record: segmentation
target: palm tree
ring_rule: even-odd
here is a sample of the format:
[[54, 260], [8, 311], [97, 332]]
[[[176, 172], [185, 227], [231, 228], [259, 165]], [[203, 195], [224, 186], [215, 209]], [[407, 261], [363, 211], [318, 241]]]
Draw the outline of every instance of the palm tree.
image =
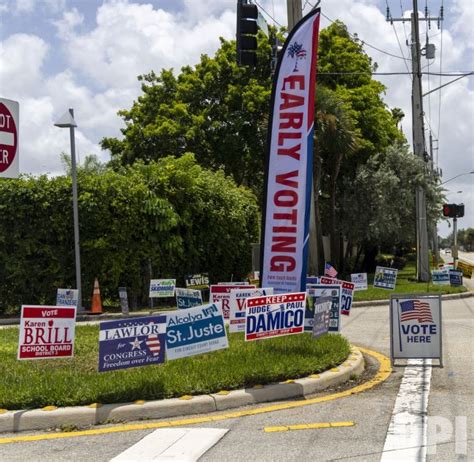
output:
[[[337, 182], [342, 163], [345, 158], [355, 152], [357, 148], [359, 136], [353, 119], [350, 113], [350, 107], [340, 99], [335, 91], [320, 85], [317, 90], [316, 101], [316, 107], [315, 132], [316, 136], [314, 154], [314, 188], [316, 201], [315, 208], [317, 222], [319, 255], [322, 255], [322, 242], [321, 217], [319, 205], [318, 194], [321, 189], [328, 191], [330, 208], [329, 217], [331, 259], [336, 265], [340, 266], [341, 261], [339, 249], [340, 237], [338, 232], [336, 206]], [[324, 262], [320, 260], [318, 265], [321, 271]], [[322, 173], [326, 174], [324, 180], [328, 184], [323, 184]]]

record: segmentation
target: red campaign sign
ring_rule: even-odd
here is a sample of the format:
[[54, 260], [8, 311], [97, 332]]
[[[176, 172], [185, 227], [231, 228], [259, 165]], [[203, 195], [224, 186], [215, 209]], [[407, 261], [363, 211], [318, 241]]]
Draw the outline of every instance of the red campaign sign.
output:
[[74, 349], [76, 307], [68, 306], [22, 306], [18, 355], [18, 360], [29, 359], [40, 359], [73, 357]]
[[246, 316], [245, 340], [249, 341], [295, 334], [300, 334], [304, 332], [304, 325], [306, 293], [303, 292], [299, 293], [293, 293], [259, 297], [247, 298]]
[[250, 307], [270, 304], [291, 302], [304, 301], [307, 293], [293, 293], [295, 294], [283, 295], [279, 295], [267, 296], [255, 298], [251, 298], [247, 300], [247, 305]]
[[17, 152], [18, 138], [18, 133], [14, 117], [5, 104], [0, 101], [0, 173], [5, 172], [12, 164], [15, 158]]
[[223, 314], [225, 319], [230, 319], [230, 294], [231, 290], [236, 289], [254, 289], [257, 287], [254, 285], [210, 285], [210, 303], [221, 303]]

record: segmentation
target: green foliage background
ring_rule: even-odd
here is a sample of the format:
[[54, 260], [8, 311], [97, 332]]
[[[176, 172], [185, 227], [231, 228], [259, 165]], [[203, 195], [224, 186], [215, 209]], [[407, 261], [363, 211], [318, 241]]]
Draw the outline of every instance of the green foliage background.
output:
[[[208, 271], [213, 281], [242, 277], [251, 267], [251, 242], [258, 240], [259, 211], [255, 196], [249, 190], [238, 186], [220, 171], [211, 172], [198, 165], [192, 154], [186, 154], [178, 159], [168, 157], [146, 165], [141, 163], [99, 173], [80, 171], [78, 180], [83, 296], [85, 305], [90, 299], [94, 278], [99, 276], [102, 295], [107, 298], [118, 298], [117, 290], [118, 286], [128, 286], [131, 303], [146, 304], [151, 264], [153, 277], [181, 277], [191, 272]], [[28, 303], [44, 304], [55, 303], [55, 288], [75, 286], [71, 180], [66, 176], [51, 178], [42, 176], [38, 178], [25, 177], [19, 180], [0, 181], [0, 312]]]

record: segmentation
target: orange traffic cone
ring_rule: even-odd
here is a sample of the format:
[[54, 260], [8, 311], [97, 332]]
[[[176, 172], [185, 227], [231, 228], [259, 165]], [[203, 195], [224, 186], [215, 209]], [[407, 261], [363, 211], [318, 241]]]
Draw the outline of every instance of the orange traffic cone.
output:
[[102, 305], [100, 293], [99, 283], [97, 278], [95, 278], [94, 285], [92, 300], [91, 313], [94, 314], [101, 314], [102, 312]]

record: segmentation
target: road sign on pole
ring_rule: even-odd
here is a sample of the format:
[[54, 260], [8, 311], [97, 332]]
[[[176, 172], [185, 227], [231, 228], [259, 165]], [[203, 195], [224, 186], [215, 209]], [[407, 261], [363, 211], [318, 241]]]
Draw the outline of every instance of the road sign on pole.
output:
[[0, 177], [9, 178], [17, 178], [19, 175], [19, 157], [18, 152], [19, 130], [19, 103], [11, 100], [0, 98]]

